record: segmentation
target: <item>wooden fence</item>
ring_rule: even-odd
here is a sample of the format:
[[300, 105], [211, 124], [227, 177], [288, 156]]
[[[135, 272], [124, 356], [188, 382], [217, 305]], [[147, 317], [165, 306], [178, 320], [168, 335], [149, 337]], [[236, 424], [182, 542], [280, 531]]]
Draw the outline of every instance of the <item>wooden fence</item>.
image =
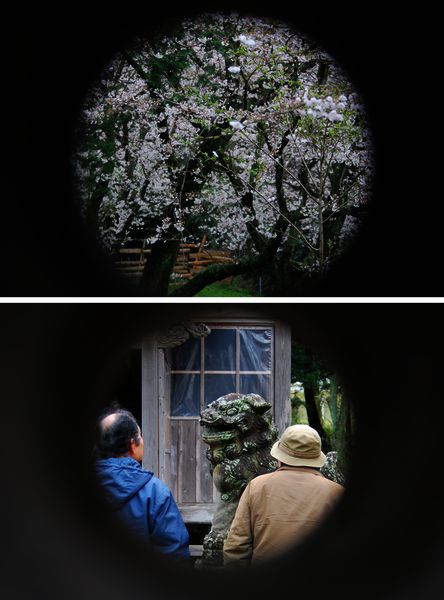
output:
[[[181, 244], [173, 272], [176, 279], [188, 279], [193, 277], [197, 273], [208, 266], [214, 264], [229, 264], [235, 262], [229, 250], [216, 250], [205, 247], [207, 236], [204, 236], [199, 244], [185, 243]], [[140, 278], [143, 272], [150, 250], [142, 245], [136, 247], [122, 248], [116, 249], [116, 255], [115, 266], [120, 274], [133, 278]]]

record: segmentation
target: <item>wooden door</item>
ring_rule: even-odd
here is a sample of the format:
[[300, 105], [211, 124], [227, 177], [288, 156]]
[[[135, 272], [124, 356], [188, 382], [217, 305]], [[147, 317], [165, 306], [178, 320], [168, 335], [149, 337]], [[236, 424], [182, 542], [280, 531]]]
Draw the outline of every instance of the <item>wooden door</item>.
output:
[[171, 489], [186, 522], [211, 522], [217, 493], [213, 486], [209, 460], [206, 457], [207, 445], [202, 442], [199, 421], [199, 414], [179, 416], [171, 414], [171, 389], [174, 384], [171, 375], [171, 369], [174, 351], [168, 349], [159, 349], [159, 431], [162, 442], [159, 448], [159, 475]]

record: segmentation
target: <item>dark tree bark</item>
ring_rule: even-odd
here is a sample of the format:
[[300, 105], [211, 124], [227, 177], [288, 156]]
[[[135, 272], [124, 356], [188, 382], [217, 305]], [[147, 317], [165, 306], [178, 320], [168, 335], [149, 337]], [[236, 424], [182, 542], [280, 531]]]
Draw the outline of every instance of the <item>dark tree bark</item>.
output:
[[354, 436], [353, 427], [353, 417], [351, 404], [344, 396], [342, 399], [341, 414], [341, 422], [338, 428], [338, 430], [342, 432], [342, 439], [338, 451], [338, 464], [342, 472], [345, 474], [347, 473], [353, 456], [353, 440]]
[[141, 284], [144, 294], [148, 296], [167, 296], [170, 276], [175, 264], [180, 246], [180, 240], [169, 240], [167, 241], [159, 241], [153, 244], [148, 260], [142, 275]]
[[327, 61], [325, 61], [321, 60], [318, 64], [317, 78], [319, 86], [320, 85], [324, 85], [327, 81], [329, 73], [329, 65]]
[[95, 190], [90, 199], [86, 207], [85, 217], [86, 223], [86, 227], [91, 233], [94, 239], [99, 238], [99, 210], [103, 200], [104, 192]]

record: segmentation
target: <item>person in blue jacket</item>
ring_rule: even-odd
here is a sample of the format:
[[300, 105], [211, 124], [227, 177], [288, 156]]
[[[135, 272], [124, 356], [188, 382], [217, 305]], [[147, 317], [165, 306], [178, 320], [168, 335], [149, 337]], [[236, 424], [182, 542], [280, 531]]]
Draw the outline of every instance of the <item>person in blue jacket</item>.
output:
[[96, 426], [96, 442], [95, 449], [97, 474], [111, 505], [134, 533], [149, 543], [153, 549], [161, 553], [184, 559], [189, 559], [189, 535], [172, 494], [166, 484], [154, 476], [152, 472], [144, 470], [141, 466], [144, 444], [140, 428], [131, 412], [120, 408], [108, 410], [99, 417]]

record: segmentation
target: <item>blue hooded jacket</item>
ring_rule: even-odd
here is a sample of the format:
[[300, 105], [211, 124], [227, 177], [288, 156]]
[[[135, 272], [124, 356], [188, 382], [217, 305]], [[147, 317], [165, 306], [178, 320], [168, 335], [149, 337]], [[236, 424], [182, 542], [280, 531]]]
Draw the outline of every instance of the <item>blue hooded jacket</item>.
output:
[[178, 557], [189, 558], [189, 536], [176, 503], [169, 488], [151, 472], [143, 470], [137, 461], [129, 457], [97, 460], [96, 466], [98, 477], [113, 507], [133, 532], [149, 542], [152, 548], [164, 554], [172, 554]]

